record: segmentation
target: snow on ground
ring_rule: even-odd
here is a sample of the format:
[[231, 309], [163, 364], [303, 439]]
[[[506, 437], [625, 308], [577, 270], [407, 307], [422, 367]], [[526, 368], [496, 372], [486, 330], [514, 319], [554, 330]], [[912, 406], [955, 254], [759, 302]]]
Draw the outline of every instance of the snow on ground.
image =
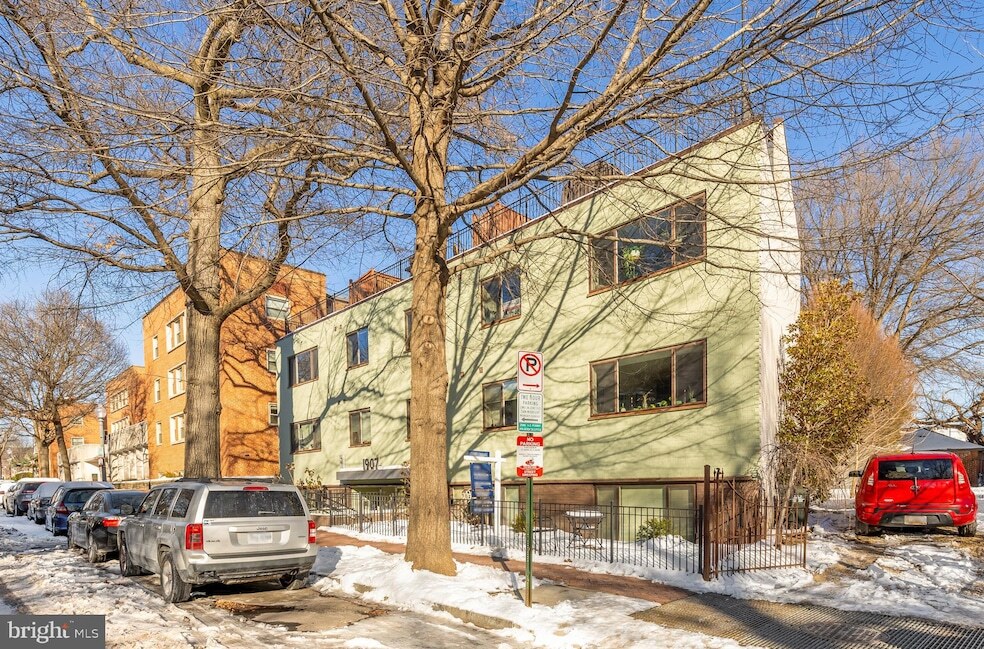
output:
[[[360, 593], [363, 599], [404, 609], [424, 612], [431, 611], [435, 603], [510, 620], [520, 628], [500, 631], [503, 636], [531, 646], [564, 649], [603, 647], [607, 648], [646, 649], [656, 647], [672, 647], [682, 649], [701, 647], [739, 647], [733, 641], [662, 627], [630, 617], [632, 613], [654, 607], [651, 602], [601, 593], [595, 593], [582, 600], [568, 600], [553, 606], [537, 605], [527, 609], [516, 593], [523, 581], [497, 568], [458, 563], [456, 577], [449, 577], [412, 570], [402, 557], [384, 552], [372, 547], [340, 546], [341, 558], [322, 552], [314, 570], [318, 577], [314, 587], [324, 592]], [[537, 580], [533, 588], [544, 585]]]
[[[661, 627], [629, 617], [631, 613], [651, 607], [651, 602], [597, 593], [580, 600], [526, 608], [515, 592], [520, 586], [515, 577], [498, 569], [459, 563], [456, 578], [412, 571], [402, 558], [371, 548], [350, 546], [322, 548], [315, 567], [315, 588], [325, 594], [359, 595], [363, 600], [410, 612], [403, 617], [396, 613], [373, 619], [371, 624], [321, 632], [301, 633], [250, 622], [218, 610], [222, 624], [202, 624], [190, 612], [169, 604], [120, 575], [115, 560], [93, 567], [80, 554], [67, 551], [64, 537], [55, 538], [27, 519], [0, 517], [0, 581], [18, 601], [23, 612], [38, 614], [106, 614], [108, 646], [117, 649], [181, 649], [197, 647], [216, 649], [256, 645], [258, 638], [270, 647], [310, 645], [356, 649], [393, 649], [422, 645], [400, 640], [432, 629], [462, 627], [461, 623], [449, 614], [432, 610], [436, 603], [512, 620], [519, 627], [495, 632], [501, 640], [482, 645], [499, 649], [512, 647], [646, 649], [659, 647], [725, 649], [738, 648], [734, 641]], [[436, 621], [430, 626], [407, 627], [422, 619], [420, 613]], [[268, 642], [271, 631], [280, 644]]]

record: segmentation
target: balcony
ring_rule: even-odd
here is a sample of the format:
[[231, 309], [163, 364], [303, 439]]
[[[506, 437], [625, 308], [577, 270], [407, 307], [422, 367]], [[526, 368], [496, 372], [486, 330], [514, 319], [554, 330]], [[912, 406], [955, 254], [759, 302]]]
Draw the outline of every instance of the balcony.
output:
[[146, 422], [139, 422], [127, 426], [113, 433], [109, 434], [107, 442], [108, 452], [110, 456], [142, 448], [146, 448], [148, 443]]
[[83, 463], [96, 464], [102, 456], [102, 448], [100, 444], [86, 443], [88, 444], [74, 445], [68, 448], [68, 455], [70, 464]]

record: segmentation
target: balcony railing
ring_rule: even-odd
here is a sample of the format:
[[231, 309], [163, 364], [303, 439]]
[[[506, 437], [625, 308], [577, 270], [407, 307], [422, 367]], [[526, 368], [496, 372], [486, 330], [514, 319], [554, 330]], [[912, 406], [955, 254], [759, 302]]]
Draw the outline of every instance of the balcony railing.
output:
[[108, 452], [111, 455], [119, 453], [123, 453], [132, 450], [146, 447], [148, 443], [147, 434], [147, 426], [146, 422], [139, 422], [127, 426], [115, 432], [110, 433], [107, 440]]
[[100, 444], [86, 443], [87, 444], [74, 445], [68, 448], [68, 455], [70, 463], [96, 463], [102, 455], [102, 448]]

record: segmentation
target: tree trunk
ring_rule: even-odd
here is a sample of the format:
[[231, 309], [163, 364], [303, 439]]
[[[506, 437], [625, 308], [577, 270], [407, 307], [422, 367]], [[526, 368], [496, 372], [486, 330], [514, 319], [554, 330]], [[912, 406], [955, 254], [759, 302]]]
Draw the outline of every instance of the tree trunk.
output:
[[220, 437], [220, 414], [222, 409], [219, 392], [220, 380], [220, 340], [221, 320], [217, 315], [200, 313], [193, 308], [188, 308], [187, 373], [185, 420], [186, 432], [185, 457], [185, 476], [217, 478], [221, 476]]
[[35, 432], [34, 441], [35, 451], [38, 464], [37, 469], [39, 477], [52, 477], [50, 474], [49, 444], [45, 443], [46, 434], [45, 429], [37, 420], [34, 423]]
[[447, 390], [449, 381], [446, 356], [446, 291], [448, 283], [448, 273], [443, 251], [447, 236], [434, 209], [425, 203], [418, 207], [416, 246], [412, 264], [412, 320], [410, 354], [411, 359], [410, 514], [405, 558], [415, 570], [427, 570], [438, 574], [455, 575], [456, 569], [451, 554], [447, 469]]
[[64, 436], [64, 431], [60, 416], [57, 411], [53, 411], [52, 417], [55, 439], [58, 449], [58, 456], [62, 465], [60, 478], [65, 481], [69, 481], [73, 479], [67, 448]]

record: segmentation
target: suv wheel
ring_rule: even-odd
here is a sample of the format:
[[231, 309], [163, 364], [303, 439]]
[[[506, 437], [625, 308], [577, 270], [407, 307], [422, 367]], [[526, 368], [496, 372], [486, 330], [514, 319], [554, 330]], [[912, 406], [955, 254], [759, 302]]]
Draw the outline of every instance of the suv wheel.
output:
[[169, 552], [162, 552], [160, 556], [160, 582], [163, 596], [166, 602], [177, 603], [186, 601], [190, 598], [191, 590], [191, 585], [183, 581], [178, 573], [172, 557]]
[[118, 540], [118, 556], [121, 575], [127, 577], [137, 576], [140, 573], [139, 568], [131, 563], [128, 550], [125, 541], [125, 537], [121, 534]]
[[105, 554], [99, 551], [96, 543], [91, 534], [87, 534], [87, 558], [88, 562], [93, 564], [105, 561]]
[[309, 572], [303, 572], [301, 573], [289, 573], [281, 576], [279, 580], [281, 586], [287, 590], [297, 590], [305, 588], [308, 586], [308, 582]]
[[958, 527], [958, 534], [963, 537], [975, 536], [977, 531], [977, 522], [975, 521], [970, 524]]

